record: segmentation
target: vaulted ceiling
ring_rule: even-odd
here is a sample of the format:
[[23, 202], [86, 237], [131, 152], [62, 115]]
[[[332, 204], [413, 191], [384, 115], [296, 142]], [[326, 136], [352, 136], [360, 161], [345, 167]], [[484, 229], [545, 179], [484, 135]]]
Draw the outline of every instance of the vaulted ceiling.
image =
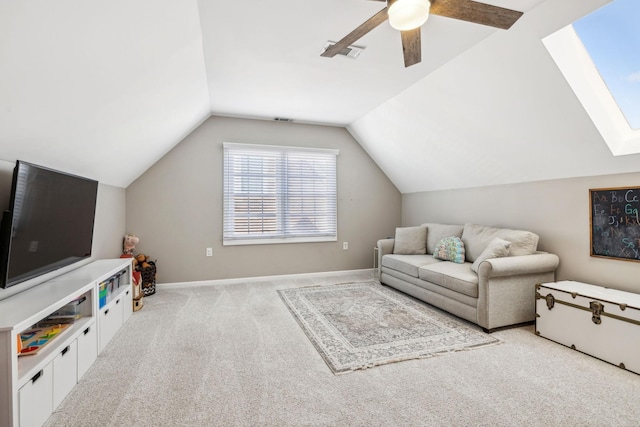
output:
[[214, 115], [270, 119], [281, 116], [305, 123], [345, 126], [403, 193], [410, 192], [638, 171], [638, 155], [613, 157], [541, 42], [544, 37], [610, 0], [488, 0], [484, 2], [526, 12], [508, 32], [432, 15], [422, 29], [422, 63], [404, 69], [399, 34], [384, 23], [356, 43], [366, 48], [357, 59], [319, 57], [326, 40], [338, 40], [382, 8], [384, 3], [360, 0], [277, 0], [267, 1], [175, 0], [116, 0], [99, 2], [30, 0], [0, 3], [0, 159], [10, 161], [21, 159], [90, 177], [110, 185], [126, 187], [207, 118]]

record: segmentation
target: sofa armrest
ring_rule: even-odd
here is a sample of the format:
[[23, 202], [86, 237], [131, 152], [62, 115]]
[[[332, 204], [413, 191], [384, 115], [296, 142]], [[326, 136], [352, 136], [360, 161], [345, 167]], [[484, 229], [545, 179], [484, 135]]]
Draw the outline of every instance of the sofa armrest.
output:
[[386, 254], [390, 254], [393, 253], [394, 243], [395, 243], [395, 239], [380, 239], [382, 240], [378, 240], [377, 244], [379, 256], [381, 257]]
[[389, 254], [393, 253], [394, 244], [396, 239], [382, 239], [377, 242], [378, 253], [377, 266], [378, 270], [377, 273], [379, 279], [381, 276], [382, 258], [385, 254]]
[[479, 275], [486, 277], [497, 277], [554, 272], [557, 268], [559, 264], [559, 259], [557, 255], [548, 253], [537, 253], [529, 255], [515, 256], [489, 259], [482, 262], [478, 269]]
[[488, 330], [535, 320], [535, 284], [550, 282], [555, 280], [555, 271], [559, 264], [559, 257], [553, 254], [539, 252], [534, 254], [528, 255], [489, 259], [481, 263], [478, 270], [479, 285], [478, 292], [478, 324]]

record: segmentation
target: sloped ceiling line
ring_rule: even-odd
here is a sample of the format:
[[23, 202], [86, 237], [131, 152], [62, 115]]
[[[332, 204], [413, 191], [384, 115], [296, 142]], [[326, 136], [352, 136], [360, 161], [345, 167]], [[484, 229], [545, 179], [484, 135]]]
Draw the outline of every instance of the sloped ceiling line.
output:
[[508, 32], [433, 15], [422, 29], [423, 62], [404, 69], [399, 34], [384, 23], [358, 41], [367, 49], [356, 59], [319, 57], [324, 42], [341, 38], [380, 8], [380, 3], [361, 0], [286, 0], [234, 2], [195, 0], [148, 0], [90, 3], [74, 0], [52, 2], [0, 2], [0, 160], [22, 159], [96, 179], [108, 185], [126, 187], [212, 114], [256, 118], [290, 117], [299, 122], [346, 127], [403, 193], [525, 181], [558, 177], [636, 171], [637, 157], [610, 160], [597, 132], [541, 45], [541, 38], [609, 0], [485, 0], [496, 5], [526, 12]]

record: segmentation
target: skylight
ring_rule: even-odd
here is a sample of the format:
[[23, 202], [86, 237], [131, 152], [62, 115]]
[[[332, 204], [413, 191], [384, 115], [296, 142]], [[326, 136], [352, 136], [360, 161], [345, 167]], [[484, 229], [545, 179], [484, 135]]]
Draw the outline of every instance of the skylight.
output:
[[543, 39], [544, 44], [606, 142], [614, 156], [640, 153], [640, 58], [637, 53], [640, 49], [640, 28], [637, 24], [640, 20], [640, 0], [616, 0]]
[[576, 21], [573, 25], [574, 29], [581, 40], [599, 73], [631, 127], [635, 129], [640, 129], [640, 55], [640, 2], [636, 0], [617, 0]]

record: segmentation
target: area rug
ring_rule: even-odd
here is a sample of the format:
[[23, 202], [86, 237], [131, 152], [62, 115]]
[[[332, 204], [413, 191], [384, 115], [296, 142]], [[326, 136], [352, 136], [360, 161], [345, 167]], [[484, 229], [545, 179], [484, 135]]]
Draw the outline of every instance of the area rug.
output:
[[277, 290], [280, 296], [303, 330], [334, 374], [340, 374], [406, 360], [429, 357], [445, 353], [472, 349], [487, 345], [496, 344], [499, 340], [484, 332], [478, 327], [376, 282], [366, 282]]

